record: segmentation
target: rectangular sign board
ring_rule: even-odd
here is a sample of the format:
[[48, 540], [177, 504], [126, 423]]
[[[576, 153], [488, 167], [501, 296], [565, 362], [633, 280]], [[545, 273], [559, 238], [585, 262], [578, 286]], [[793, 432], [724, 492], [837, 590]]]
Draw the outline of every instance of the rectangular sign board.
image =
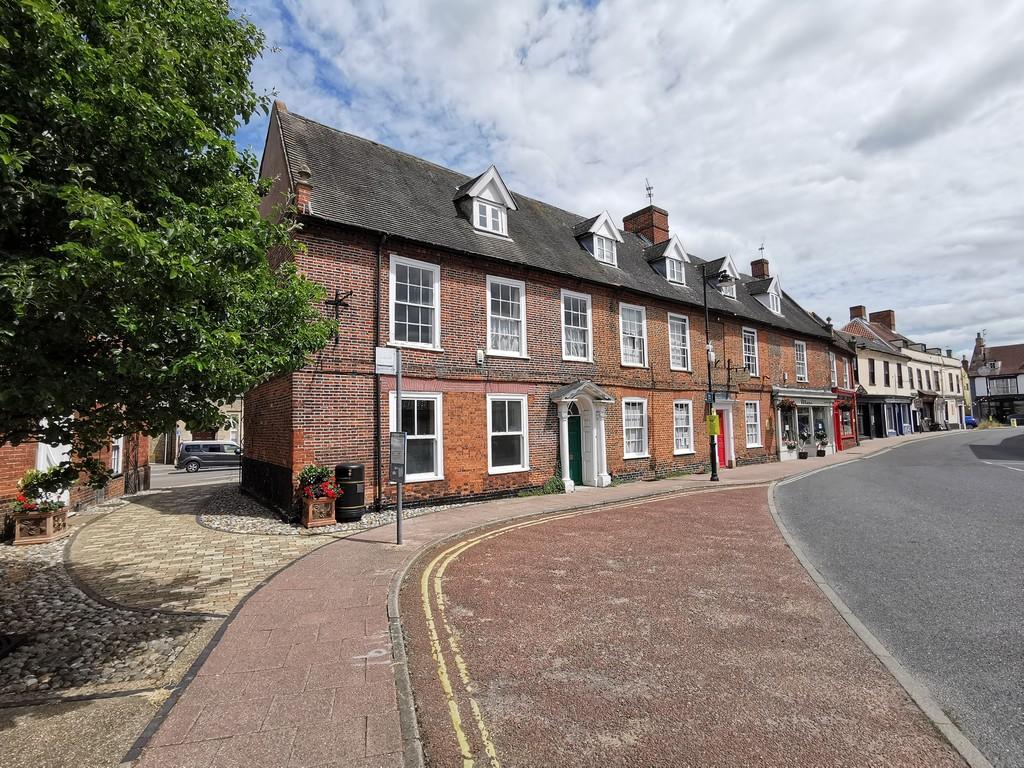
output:
[[375, 347], [375, 372], [378, 374], [395, 375], [397, 366], [397, 349], [389, 347]]
[[720, 421], [717, 413], [706, 416], [707, 432], [708, 436], [716, 436], [720, 434]]
[[390, 432], [390, 452], [389, 475], [389, 482], [394, 483], [404, 483], [406, 471], [406, 433], [402, 432]]

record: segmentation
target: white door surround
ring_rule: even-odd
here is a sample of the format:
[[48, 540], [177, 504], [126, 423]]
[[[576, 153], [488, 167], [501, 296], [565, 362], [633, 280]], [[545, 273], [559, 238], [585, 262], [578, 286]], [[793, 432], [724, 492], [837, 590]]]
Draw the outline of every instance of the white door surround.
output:
[[584, 486], [605, 487], [610, 485], [611, 479], [607, 469], [606, 430], [605, 426], [607, 406], [615, 400], [606, 392], [588, 380], [557, 389], [549, 398], [556, 404], [559, 420], [559, 455], [562, 479], [567, 493], [575, 490], [575, 484], [570, 475], [568, 426], [570, 405], [575, 404], [581, 419], [582, 476]]

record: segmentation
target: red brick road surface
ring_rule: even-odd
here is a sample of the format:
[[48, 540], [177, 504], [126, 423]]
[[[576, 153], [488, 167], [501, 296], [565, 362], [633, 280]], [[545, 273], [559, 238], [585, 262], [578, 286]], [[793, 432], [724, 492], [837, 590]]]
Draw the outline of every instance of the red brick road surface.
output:
[[[501, 766], [957, 766], [963, 763], [815, 587], [782, 540], [770, 517], [764, 487], [641, 502], [521, 528], [484, 540], [452, 560], [442, 580], [446, 612], [466, 664], [472, 692]], [[400, 595], [426, 763], [431, 766], [463, 765], [430, 645], [418, 577], [447, 544], [418, 559]], [[442, 643], [465, 733], [479, 766], [490, 764], [449, 644]]]

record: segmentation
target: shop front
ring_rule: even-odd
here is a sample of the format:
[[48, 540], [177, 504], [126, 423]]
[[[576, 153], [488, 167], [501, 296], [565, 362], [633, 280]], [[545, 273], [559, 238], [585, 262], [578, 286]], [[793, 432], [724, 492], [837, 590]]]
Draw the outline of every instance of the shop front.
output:
[[836, 434], [833, 417], [834, 404], [837, 398], [831, 391], [775, 387], [773, 391], [773, 401], [775, 405], [780, 461], [819, 455], [827, 455], [836, 452]]

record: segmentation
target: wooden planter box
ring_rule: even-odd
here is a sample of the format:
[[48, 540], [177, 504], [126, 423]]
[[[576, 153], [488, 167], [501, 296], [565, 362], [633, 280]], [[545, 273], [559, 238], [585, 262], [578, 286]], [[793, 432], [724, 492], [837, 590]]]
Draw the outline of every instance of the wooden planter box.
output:
[[56, 511], [17, 513], [13, 513], [15, 536], [13, 544], [18, 545], [36, 544], [52, 542], [65, 536], [70, 532], [67, 523], [66, 509], [62, 507]]
[[335, 500], [330, 498], [311, 499], [302, 498], [303, 506], [301, 522], [304, 527], [309, 528], [335, 524]]

